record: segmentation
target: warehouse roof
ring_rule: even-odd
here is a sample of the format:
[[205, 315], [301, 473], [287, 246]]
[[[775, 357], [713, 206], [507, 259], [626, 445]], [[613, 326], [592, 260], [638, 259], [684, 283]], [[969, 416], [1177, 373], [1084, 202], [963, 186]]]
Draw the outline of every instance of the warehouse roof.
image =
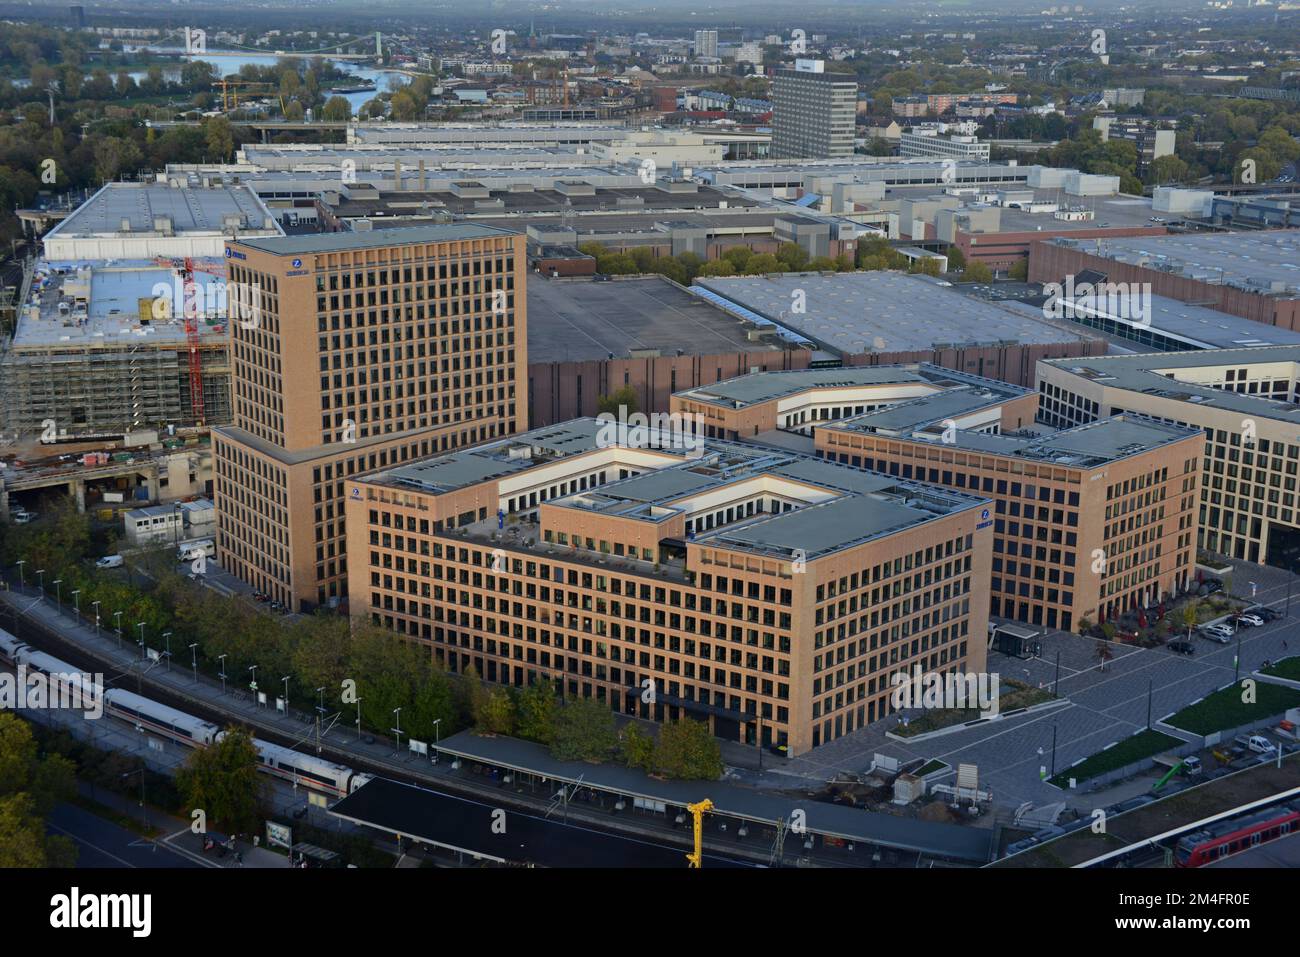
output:
[[73, 213], [47, 234], [45, 238], [102, 235], [156, 234], [160, 224], [176, 235], [191, 233], [218, 233], [228, 230], [232, 221], [241, 229], [264, 230], [269, 228], [279, 232], [278, 225], [267, 223], [268, 211], [252, 190], [245, 186], [195, 187], [177, 187], [155, 183], [113, 183], [104, 186]]
[[1106, 240], [1084, 240], [1054, 239], [1049, 241], [1093, 255], [1214, 284], [1225, 284], [1285, 298], [1300, 298], [1300, 229], [1212, 233], [1194, 233]]
[[663, 277], [651, 276], [600, 282], [589, 280], [550, 280], [532, 276], [527, 286], [528, 322], [528, 357], [530, 364], [627, 357], [635, 352], [673, 356], [680, 350], [691, 355], [746, 352], [780, 351], [783, 342], [748, 339], [752, 327]]
[[950, 284], [926, 277], [887, 271], [845, 273], [790, 273], [750, 277], [696, 279], [697, 284], [844, 355], [874, 352], [904, 352], [1010, 344], [1042, 344], [1084, 341], [1096, 338], [1055, 322], [1008, 309], [998, 303], [975, 300], [952, 289]]

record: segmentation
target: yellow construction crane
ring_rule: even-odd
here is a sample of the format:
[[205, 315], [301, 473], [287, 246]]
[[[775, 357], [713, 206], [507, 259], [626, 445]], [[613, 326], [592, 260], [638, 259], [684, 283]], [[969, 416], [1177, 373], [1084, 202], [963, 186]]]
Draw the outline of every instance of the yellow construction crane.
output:
[[693, 817], [694, 845], [694, 852], [687, 855], [690, 868], [698, 869], [702, 867], [702, 834], [703, 814], [713, 811], [714, 807], [712, 800], [706, 799], [698, 803], [688, 805], [687, 809]]

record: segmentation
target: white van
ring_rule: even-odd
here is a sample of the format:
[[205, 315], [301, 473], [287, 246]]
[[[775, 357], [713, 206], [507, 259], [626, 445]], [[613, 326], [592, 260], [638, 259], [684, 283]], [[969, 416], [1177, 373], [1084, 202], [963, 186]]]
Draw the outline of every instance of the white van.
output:
[[118, 568], [124, 564], [124, 558], [119, 554], [115, 554], [102, 557], [96, 561], [96, 568], [103, 569]]
[[1248, 738], [1247, 745], [1248, 749], [1252, 752], [1260, 754], [1272, 754], [1276, 749], [1272, 742], [1260, 735], [1252, 735]]

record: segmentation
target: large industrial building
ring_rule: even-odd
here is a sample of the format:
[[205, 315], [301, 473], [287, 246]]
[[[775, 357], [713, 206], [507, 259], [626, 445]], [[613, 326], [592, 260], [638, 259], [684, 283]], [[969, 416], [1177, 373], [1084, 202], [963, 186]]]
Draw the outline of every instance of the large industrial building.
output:
[[1035, 364], [1039, 359], [1104, 354], [1106, 341], [1088, 330], [965, 296], [941, 280], [898, 272], [874, 271], [847, 273], [789, 273], [753, 277], [697, 279], [697, 284], [740, 311], [798, 334], [850, 366], [927, 362], [962, 372], [1021, 385], [1033, 384]]
[[917, 667], [938, 673], [979, 673], [984, 670], [992, 527], [981, 519], [990, 501], [796, 454], [654, 430], [622, 437], [604, 423], [586, 418], [346, 480], [352, 611], [429, 646], [436, 661], [461, 674], [472, 667], [488, 680], [518, 686], [551, 677], [569, 696], [595, 698], [617, 712], [660, 720], [691, 716], [707, 721], [720, 738], [787, 747], [793, 755], [841, 737], [893, 712], [891, 675]]
[[1204, 306], [1266, 324], [1300, 332], [1300, 229], [1283, 229], [1258, 231], [1199, 233], [1097, 241], [1057, 238], [1036, 244], [1030, 259], [1029, 279], [1049, 283], [1088, 270], [1105, 276], [1112, 283], [1146, 284], [1154, 294]]
[[1205, 431], [1206, 441], [1200, 485], [1199, 546], [1213, 553], [1294, 569], [1300, 568], [1300, 512], [1297, 501], [1297, 481], [1300, 470], [1300, 345], [1054, 360], [1039, 364], [1040, 420], [1052, 426], [1067, 427], [1119, 414], [1134, 413]]
[[219, 519], [218, 557], [223, 566], [262, 592], [296, 610], [340, 605], [346, 596], [347, 572], [342, 496], [346, 477], [509, 435], [526, 427], [526, 326], [524, 236], [478, 225], [448, 225], [353, 234], [347, 233], [232, 242], [226, 249], [231, 282], [261, 290], [263, 305], [259, 323], [232, 327], [233, 418], [230, 425], [213, 430], [216, 461], [215, 498]]
[[599, 399], [631, 387], [640, 411], [666, 411], [673, 392], [758, 370], [807, 368], [814, 354], [805, 340], [784, 333], [771, 323], [753, 323], [660, 276], [612, 277], [609, 282], [583, 278], [550, 280], [534, 276], [528, 281], [528, 413], [531, 428], [597, 414]]

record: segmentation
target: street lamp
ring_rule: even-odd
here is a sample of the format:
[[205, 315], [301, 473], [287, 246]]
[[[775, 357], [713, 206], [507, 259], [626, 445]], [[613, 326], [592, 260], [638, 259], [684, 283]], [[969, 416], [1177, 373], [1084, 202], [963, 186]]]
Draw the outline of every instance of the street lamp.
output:
[[145, 642], [145, 622], [138, 622], [137, 626], [140, 630], [140, 639], [139, 644], [142, 650], [142, 656], [147, 657], [147, 654]]
[[289, 712], [289, 694], [288, 690], [289, 676], [285, 676], [281, 679], [284, 685], [284, 711], [287, 716]]
[[123, 613], [121, 610], [114, 612], [116, 631], [119, 644], [119, 649], [121, 651], [123, 635], [121, 625], [121, 617]]
[[79, 610], [79, 596], [82, 590], [76, 589], [70, 593], [74, 602], [74, 615], [79, 619], [80, 615]]
[[199, 644], [193, 643], [188, 646], [192, 653], [192, 666], [194, 674], [194, 680], [196, 684], [198, 683], [197, 668], [197, 655], [196, 650]]
[[43, 599], [45, 596], [43, 580], [44, 569], [40, 569], [36, 571], [38, 578], [38, 585], [40, 589], [42, 597]]
[[401, 732], [400, 725], [400, 716], [401, 706], [392, 710], [395, 716], [395, 727], [391, 729], [395, 734], [396, 749], [394, 753], [395, 755], [400, 753], [400, 736]]
[[249, 670], [252, 672], [252, 678], [249, 685], [250, 689], [254, 694], [254, 705], [257, 706], [257, 701], [256, 694], [258, 690], [256, 679], [256, 671], [259, 666], [255, 664], [250, 666]]
[[20, 560], [16, 563], [19, 571], [20, 581], [20, 589], [25, 589], [24, 571], [24, 567], [26, 563], [26, 560]]
[[164, 654], [166, 658], [166, 670], [170, 672], [170, 659], [171, 655], [170, 650], [170, 638], [172, 635], [172, 631], [168, 631], [161, 634], [165, 644], [165, 649]]
[[433, 724], [435, 732], [435, 751], [432, 760], [433, 763], [437, 763], [440, 740], [440, 727], [441, 719], [439, 718], [434, 720]]
[[146, 767], [142, 767], [134, 771], [125, 773], [121, 775], [121, 779], [126, 779], [136, 774], [140, 775], [141, 792], [140, 803], [142, 810], [142, 820], [147, 832], [149, 828], [147, 804], [145, 802], [145, 775]]
[[227, 656], [225, 653], [218, 656], [221, 668], [220, 675], [223, 687], [223, 696], [226, 692], [226, 685], [227, 675], [225, 671], [225, 660]]
[[357, 712], [356, 723], [359, 743], [362, 739], [362, 734], [361, 703], [359, 696], [356, 700]]
[[95, 613], [95, 619], [96, 639], [99, 635], [100, 623], [100, 609], [101, 601], [97, 600], [92, 603]]
[[52, 583], [56, 588], [56, 605], [61, 612], [61, 590], [62, 578], [53, 581]]

